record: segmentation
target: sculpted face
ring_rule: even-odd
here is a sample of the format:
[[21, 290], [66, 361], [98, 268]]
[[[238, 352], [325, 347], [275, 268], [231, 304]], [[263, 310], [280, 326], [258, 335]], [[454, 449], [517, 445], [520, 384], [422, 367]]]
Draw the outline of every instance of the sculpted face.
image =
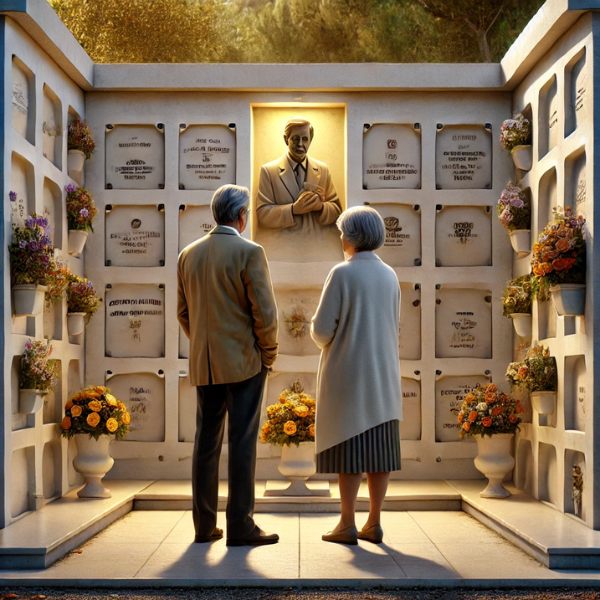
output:
[[285, 140], [288, 146], [290, 156], [297, 162], [301, 163], [306, 156], [311, 142], [310, 135], [310, 125], [305, 125], [292, 128], [289, 137]]

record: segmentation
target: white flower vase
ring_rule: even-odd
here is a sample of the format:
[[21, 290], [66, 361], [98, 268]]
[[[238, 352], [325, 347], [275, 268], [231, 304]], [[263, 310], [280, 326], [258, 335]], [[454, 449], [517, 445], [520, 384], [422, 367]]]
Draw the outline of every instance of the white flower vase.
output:
[[83, 185], [83, 169], [85, 162], [85, 153], [80, 150], [73, 149], [68, 151], [67, 160], [67, 167], [68, 175], [81, 186]]
[[475, 466], [488, 480], [488, 485], [479, 495], [484, 498], [491, 498], [502, 499], [510, 497], [511, 493], [503, 486], [502, 482], [505, 476], [514, 468], [515, 460], [511, 454], [512, 446], [512, 441], [514, 434], [510, 433], [496, 434], [490, 436], [475, 436], [478, 447], [478, 454], [475, 460]]
[[42, 408], [44, 397], [47, 392], [35, 389], [19, 389], [19, 413], [26, 414], [33, 414], [37, 412]]
[[532, 405], [539, 414], [547, 416], [551, 415], [555, 409], [555, 404], [556, 392], [552, 391], [539, 391], [531, 393], [531, 397]]
[[279, 472], [292, 482], [286, 489], [277, 491], [277, 496], [309, 496], [316, 495], [315, 491], [311, 490], [306, 486], [306, 482], [310, 477], [316, 473], [315, 442], [302, 442], [297, 446], [293, 443], [288, 446], [282, 446], [281, 462], [278, 468]]
[[520, 145], [514, 147], [511, 152], [511, 155], [516, 168], [526, 171], [529, 171], [532, 167], [532, 145]]
[[559, 285], [550, 287], [551, 297], [556, 310], [559, 316], [583, 316], [585, 313], [585, 302], [586, 284], [561, 284]]
[[101, 435], [97, 441], [87, 434], [77, 434], [74, 436], [77, 447], [77, 455], [73, 462], [74, 469], [78, 472], [85, 478], [86, 484], [78, 493], [78, 497], [83, 498], [110, 498], [112, 495], [110, 491], [103, 486], [101, 480], [112, 467], [114, 463], [114, 459], [109, 455], [109, 445], [115, 437], [108, 435]]
[[73, 256], [78, 256], [82, 253], [86, 243], [89, 234], [88, 231], [82, 230], [69, 230], [68, 245], [68, 253]]
[[511, 313], [510, 316], [512, 320], [515, 331], [519, 337], [526, 338], [531, 337], [532, 329], [532, 315], [527, 313]]
[[520, 256], [525, 256], [531, 252], [531, 231], [528, 229], [524, 230], [519, 230], [509, 231], [509, 238], [513, 249], [515, 253]]
[[85, 318], [88, 313], [82, 312], [76, 312], [72, 313], [70, 311], [67, 315], [67, 322], [68, 334], [71, 336], [77, 336], [82, 334], [85, 328]]
[[13, 294], [14, 312], [16, 317], [23, 316], [32, 317], [42, 313], [44, 302], [45, 292], [49, 289], [45, 286], [33, 284], [19, 284], [12, 287]]

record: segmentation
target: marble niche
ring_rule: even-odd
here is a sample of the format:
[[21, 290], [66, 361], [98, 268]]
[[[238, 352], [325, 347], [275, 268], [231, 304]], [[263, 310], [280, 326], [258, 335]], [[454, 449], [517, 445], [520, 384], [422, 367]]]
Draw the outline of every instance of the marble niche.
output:
[[436, 189], [492, 189], [492, 127], [488, 122], [485, 125], [450, 125], [438, 124], [436, 140]]
[[179, 145], [179, 188], [187, 190], [216, 190], [224, 184], [236, 184], [236, 141], [235, 124], [225, 125], [189, 125], [181, 124], [180, 128]]
[[403, 376], [401, 381], [402, 389], [402, 404], [403, 418], [400, 424], [400, 430], [401, 440], [421, 440], [421, 387], [420, 380], [416, 377], [411, 377]]
[[107, 205], [105, 229], [106, 233], [105, 248], [105, 266], [134, 267], [145, 267], [164, 266], [165, 254], [165, 227], [164, 204], [139, 206], [135, 205]]
[[400, 283], [401, 291], [401, 301], [399, 327], [399, 354], [400, 360], [420, 360], [421, 356], [421, 289], [420, 284], [405, 283]]
[[421, 128], [419, 123], [411, 124], [365, 124], [363, 130], [363, 189], [421, 189]]
[[582, 48], [569, 63], [565, 69], [566, 103], [567, 112], [565, 116], [565, 138], [588, 120], [588, 70], [586, 64], [586, 49]]
[[384, 245], [375, 252], [384, 262], [393, 267], [409, 267], [421, 265], [421, 213], [419, 204], [412, 206], [393, 203], [379, 203], [369, 205], [380, 214], [385, 223], [386, 233]]
[[48, 85], [44, 84], [43, 91], [43, 135], [42, 139], [43, 147], [43, 155], [58, 168], [61, 169], [62, 165], [62, 143], [63, 137], [62, 110], [62, 104], [59, 98]]
[[130, 431], [126, 437], [126, 441], [162, 442], [165, 438], [165, 389], [164, 374], [160, 370], [157, 374], [150, 372], [119, 374], [113, 375], [109, 372], [106, 378], [106, 386], [110, 388], [112, 393], [117, 399], [125, 404], [131, 416]]
[[436, 266], [443, 267], [490, 266], [492, 262], [492, 243], [491, 232], [492, 222], [491, 207], [487, 206], [482, 207], [474, 206], [438, 206], [436, 221]]
[[127, 357], [137, 357], [156, 358], [165, 356], [165, 322], [164, 305], [165, 295], [164, 284], [118, 284], [107, 287], [104, 300], [106, 313], [105, 346], [105, 356], [118, 358]]
[[586, 216], [587, 183], [586, 168], [586, 154], [584, 150], [581, 150], [568, 157], [565, 164], [565, 205], [572, 207], [577, 215]]
[[540, 159], [557, 145], [559, 141], [559, 124], [557, 80], [554, 74], [551, 79], [541, 88], [539, 95], [539, 119], [538, 124], [539, 138], [539, 157]]
[[492, 358], [492, 310], [491, 291], [473, 288], [468, 289], [445, 286], [438, 286], [436, 297], [436, 358], [480, 358], [487, 359]]
[[165, 178], [165, 155], [164, 126], [161, 122], [155, 125], [117, 125], [107, 124], [106, 129], [106, 161], [105, 184], [107, 189], [163, 189]]
[[15, 201], [10, 201], [11, 215], [11, 224], [16, 225], [23, 226], [25, 220], [32, 211], [34, 204], [34, 170], [32, 164], [18, 154], [13, 152], [11, 159], [11, 169], [10, 190], [16, 193], [17, 197]]
[[33, 119], [35, 106], [34, 95], [35, 86], [33, 73], [14, 55], [12, 61], [12, 125], [13, 129], [30, 142], [34, 142]]
[[48, 219], [49, 228], [48, 229], [51, 239], [55, 248], [62, 249], [62, 243], [63, 214], [62, 207], [62, 192], [56, 183], [50, 179], [44, 177], [43, 190], [43, 216]]
[[296, 288], [292, 289], [276, 286], [275, 293], [278, 310], [279, 332], [279, 353], [283, 355], [294, 355], [298, 356], [319, 355], [320, 351], [310, 336], [310, 328], [311, 320], [316, 311], [321, 295], [321, 288]]
[[[436, 382], [435, 411], [435, 437], [437, 442], [449, 442], [460, 441], [459, 435], [460, 427], [457, 416], [466, 393], [478, 384], [483, 385], [490, 383], [490, 378], [485, 376], [466, 375], [464, 376], [441, 376]], [[465, 437], [466, 441], [474, 442], [473, 438]]]

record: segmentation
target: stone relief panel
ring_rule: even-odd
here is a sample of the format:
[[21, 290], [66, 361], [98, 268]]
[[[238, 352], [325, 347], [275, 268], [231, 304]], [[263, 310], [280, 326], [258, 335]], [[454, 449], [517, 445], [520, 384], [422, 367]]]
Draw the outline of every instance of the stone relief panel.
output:
[[164, 126], [161, 122], [156, 125], [114, 125], [110, 124], [106, 126], [106, 189], [164, 189], [165, 165]]
[[117, 357], [141, 357], [156, 358], [165, 356], [165, 327], [164, 304], [165, 297], [164, 284], [117, 284], [107, 287], [104, 300], [106, 315], [106, 356]]
[[179, 215], [179, 252], [181, 252], [186, 246], [203, 237], [213, 229], [216, 225], [209, 205], [200, 206], [188, 205], [181, 205]]
[[491, 207], [487, 206], [483, 207], [443, 206], [439, 205], [436, 217], [436, 266], [444, 267], [453, 266], [488, 266], [492, 265]]
[[131, 416], [130, 430], [125, 441], [140, 441], [159, 442], [165, 440], [165, 387], [164, 376], [160, 370], [158, 375], [150, 372], [112, 375], [107, 375], [107, 385], [115, 397], [126, 405], [127, 409]]
[[320, 354], [320, 351], [310, 336], [310, 324], [319, 302], [322, 290], [320, 288], [284, 289], [276, 287], [275, 293], [278, 310], [279, 332], [279, 354], [303, 356]]
[[15, 56], [13, 56], [12, 63], [12, 127], [22, 136], [32, 142], [31, 135], [28, 135], [29, 132], [31, 119], [29, 114], [35, 105], [33, 98], [34, 96], [33, 92], [34, 86], [32, 85], [33, 75], [29, 69]]
[[491, 291], [473, 288], [469, 289], [453, 288], [440, 286], [436, 295], [436, 358], [492, 358], [492, 338]]
[[401, 440], [421, 440], [421, 386], [419, 380], [409, 377], [402, 377], [402, 403], [403, 419], [400, 425]]
[[419, 123], [411, 124], [365, 124], [363, 131], [363, 189], [421, 189], [421, 128]]
[[565, 116], [565, 138], [588, 120], [588, 71], [586, 63], [586, 49], [584, 48], [570, 61], [565, 70], [565, 105], [567, 108], [567, 113]]
[[401, 360], [419, 360], [421, 356], [421, 290], [419, 284], [405, 283], [400, 283], [401, 291], [401, 300], [399, 330], [399, 356]]
[[586, 168], [586, 157], [585, 150], [581, 152], [575, 153], [567, 158], [565, 166], [565, 205], [571, 206], [578, 215], [586, 216], [587, 183]]
[[43, 143], [43, 155], [57, 167], [60, 169], [62, 164], [62, 140], [63, 136], [62, 115], [62, 104], [58, 97], [48, 85], [44, 84], [43, 93], [43, 135], [42, 139]]
[[165, 254], [165, 226], [164, 205], [156, 205], [136, 206], [110, 205], [106, 206], [106, 223], [105, 260], [106, 266], [133, 267], [143, 267], [164, 266]]
[[380, 214], [384, 221], [386, 230], [385, 244], [375, 252], [384, 262], [393, 267], [405, 267], [420, 266], [421, 262], [421, 213], [419, 205], [410, 206], [392, 203], [380, 204], [370, 204]]
[[[460, 441], [459, 435], [460, 427], [457, 416], [466, 393], [478, 384], [485, 385], [491, 382], [490, 377], [474, 375], [467, 375], [463, 376], [441, 376], [436, 383], [435, 414], [435, 437], [437, 442], [449, 442]], [[474, 442], [473, 438], [465, 437], [464, 441]]]
[[556, 146], [559, 140], [557, 80], [554, 74], [540, 91], [539, 100], [539, 158], [541, 158]]
[[438, 124], [436, 142], [436, 189], [492, 189], [492, 128], [489, 123], [484, 125], [450, 125]]
[[215, 190], [226, 184], [236, 184], [236, 141], [235, 124], [227, 125], [181, 125], [179, 141], [179, 188], [189, 190]]
[[23, 226], [25, 220], [32, 211], [34, 204], [34, 170], [32, 165], [25, 159], [19, 155], [13, 152], [11, 160], [11, 171], [10, 190], [16, 194], [15, 200], [10, 199], [11, 219], [11, 224], [16, 225]]

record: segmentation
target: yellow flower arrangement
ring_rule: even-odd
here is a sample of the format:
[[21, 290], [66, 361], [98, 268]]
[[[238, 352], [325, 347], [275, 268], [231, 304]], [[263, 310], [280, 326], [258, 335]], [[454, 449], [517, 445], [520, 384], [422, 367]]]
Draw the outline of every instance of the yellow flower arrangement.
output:
[[114, 435], [116, 439], [123, 439], [128, 432], [131, 418], [124, 404], [120, 402], [111, 394], [108, 388], [101, 386], [89, 386], [71, 396], [65, 406], [65, 416], [61, 424], [62, 436], [68, 439], [77, 434], [88, 434], [96, 439], [103, 435]]
[[297, 431], [297, 427], [295, 423], [292, 421], [287, 421], [284, 425], [283, 429], [285, 433], [289, 436], [291, 436], [295, 435]]

